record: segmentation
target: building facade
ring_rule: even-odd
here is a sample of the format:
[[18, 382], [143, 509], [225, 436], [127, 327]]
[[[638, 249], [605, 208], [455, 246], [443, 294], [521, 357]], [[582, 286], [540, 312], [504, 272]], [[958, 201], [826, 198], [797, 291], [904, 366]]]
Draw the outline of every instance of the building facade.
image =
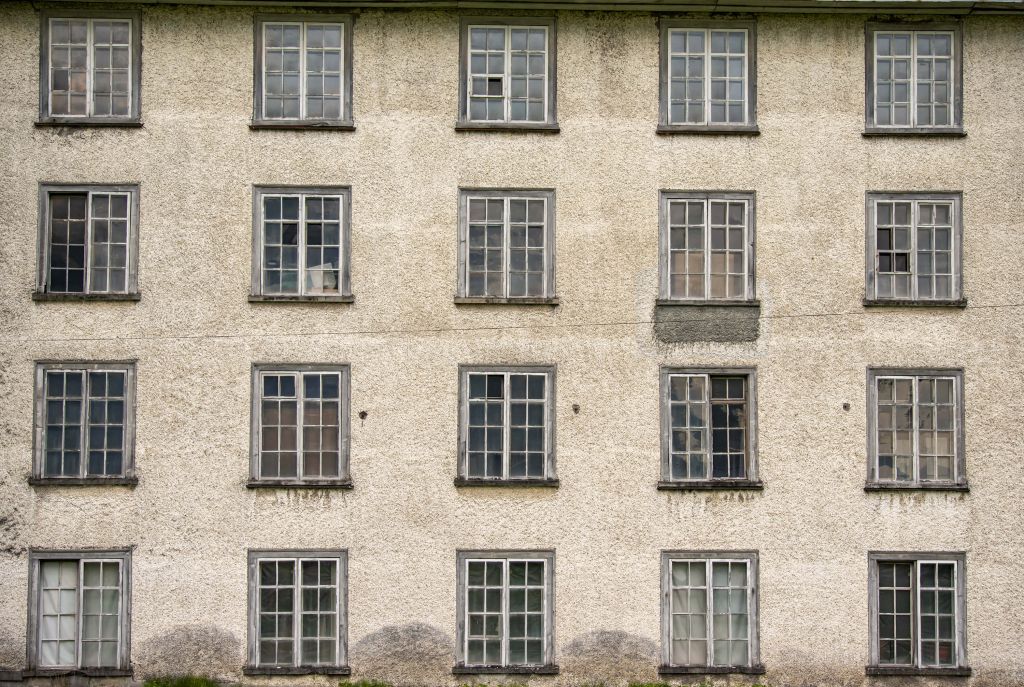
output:
[[1024, 5], [1015, 1], [719, 4], [318, 2], [298, 3], [6, 3], [0, 7], [2, 209], [0, 607], [0, 682], [87, 680], [108, 685], [185, 672], [248, 685], [380, 680], [396, 685], [697, 683], [792, 685], [1024, 685], [1021, 444], [1012, 428], [1024, 422], [1021, 303], [1024, 218]]

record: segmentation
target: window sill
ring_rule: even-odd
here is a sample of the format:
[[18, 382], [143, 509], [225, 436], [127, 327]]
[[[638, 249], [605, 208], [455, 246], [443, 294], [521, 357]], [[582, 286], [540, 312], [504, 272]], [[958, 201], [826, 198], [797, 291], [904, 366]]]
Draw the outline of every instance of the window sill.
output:
[[921, 128], [898, 128], [868, 127], [861, 133], [865, 137], [898, 137], [902, 136], [913, 137], [933, 137], [962, 138], [967, 135], [963, 129], [958, 127], [925, 129]]
[[755, 125], [723, 125], [719, 126], [699, 125], [687, 125], [660, 124], [655, 131], [660, 135], [675, 135], [679, 134], [686, 135], [737, 135], [756, 136], [760, 134], [759, 126]]
[[740, 480], [721, 480], [670, 481], [664, 480], [658, 482], [657, 489], [664, 491], [701, 491], [724, 490], [739, 490], [762, 491], [764, 486], [762, 481]]
[[967, 298], [953, 299], [931, 300], [895, 299], [874, 299], [864, 298], [862, 302], [864, 307], [898, 307], [941, 308], [967, 308]]
[[559, 666], [555, 665], [523, 666], [475, 666], [457, 665], [452, 668], [452, 675], [474, 675], [478, 674], [507, 675], [521, 675], [525, 674], [544, 675], [555, 675], [559, 674]]
[[655, 302], [657, 306], [681, 306], [702, 307], [717, 306], [736, 307], [760, 307], [760, 301], [756, 299], [750, 300], [689, 300], [658, 298]]
[[33, 476], [28, 478], [28, 484], [35, 487], [100, 486], [121, 486], [133, 488], [138, 484], [138, 477], [106, 477], [62, 478]]
[[298, 120], [293, 121], [285, 120], [252, 120], [249, 125], [250, 130], [271, 130], [275, 129], [290, 130], [320, 130], [343, 131], [355, 131], [355, 126], [352, 121], [322, 121], [310, 120], [306, 121]]
[[138, 118], [126, 118], [122, 119], [106, 118], [66, 118], [48, 117], [39, 119], [34, 122], [35, 127], [86, 127], [109, 128], [139, 128], [143, 127], [143, 122]]
[[292, 676], [316, 675], [345, 676], [351, 675], [351, 669], [347, 666], [325, 666], [291, 667], [253, 666], [247, 666], [243, 668], [243, 674], [249, 676], [271, 676], [275, 675]]
[[556, 306], [560, 304], [560, 299], [554, 296], [550, 297], [521, 297], [515, 298], [493, 297], [478, 297], [456, 296], [453, 302], [457, 305], [525, 305]]
[[75, 302], [86, 301], [137, 301], [141, 300], [141, 294], [137, 292], [131, 293], [60, 293], [37, 291], [32, 292], [32, 301], [71, 301]]
[[905, 483], [869, 482], [864, 485], [864, 491], [869, 492], [904, 491], [934, 491], [969, 492], [970, 488], [966, 482], [962, 483]]
[[455, 131], [481, 131], [514, 132], [558, 133], [561, 129], [557, 123], [534, 123], [480, 122], [460, 121], [455, 124]]
[[294, 295], [272, 295], [250, 294], [248, 297], [248, 302], [253, 303], [264, 303], [275, 302], [286, 303], [290, 302], [295, 303], [353, 303], [355, 298], [351, 294], [343, 295], [306, 295], [302, 296]]
[[662, 665], [657, 668], [660, 675], [708, 675], [741, 674], [761, 675], [766, 673], [765, 667], [761, 664], [753, 666], [676, 666]]
[[558, 479], [541, 478], [519, 479], [488, 479], [457, 477], [454, 481], [455, 486], [460, 487], [541, 487], [558, 488], [560, 483]]
[[81, 668], [77, 669], [57, 668], [51, 669], [43, 668], [21, 670], [21, 677], [26, 678], [49, 677], [80, 676], [103, 678], [126, 677], [133, 677], [133, 673], [132, 669], [111, 668]]
[[972, 669], [968, 667], [929, 667], [925, 668], [910, 666], [866, 666], [864, 675], [871, 676], [926, 676], [969, 677], [972, 673]]
[[337, 479], [335, 480], [250, 480], [246, 483], [246, 487], [250, 489], [288, 489], [292, 488], [305, 489], [352, 489], [354, 485], [351, 479]]

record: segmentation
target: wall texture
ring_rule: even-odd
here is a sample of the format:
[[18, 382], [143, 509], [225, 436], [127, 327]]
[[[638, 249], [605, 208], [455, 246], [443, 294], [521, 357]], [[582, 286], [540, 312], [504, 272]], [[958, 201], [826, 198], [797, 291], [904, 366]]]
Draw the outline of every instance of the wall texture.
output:
[[[1024, 283], [1024, 18], [968, 18], [965, 22], [964, 139], [863, 138], [864, 16], [765, 15], [758, 18], [758, 137], [658, 136], [658, 31], [651, 14], [558, 12], [558, 135], [456, 132], [459, 14], [447, 11], [360, 11], [354, 27], [354, 132], [252, 131], [252, 10], [243, 8], [147, 7], [143, 12], [142, 128], [133, 130], [34, 128], [38, 99], [38, 14], [28, 2], [0, 6], [0, 267], [0, 667], [24, 665], [28, 547], [133, 546], [132, 654], [137, 676], [188, 670], [239, 681], [246, 643], [246, 548], [343, 547], [349, 549], [349, 646], [354, 679], [377, 678], [403, 684], [455, 684], [455, 548], [555, 548], [556, 566], [555, 654], [561, 675], [528, 680], [541, 685], [655, 679], [659, 641], [659, 550], [730, 548], [760, 550], [761, 654], [771, 686], [901, 684], [898, 678], [868, 678], [867, 550], [967, 550], [967, 635], [972, 687], [1024, 686], [1022, 451], [1024, 376], [1020, 298]], [[658, 189], [749, 189], [757, 192], [757, 288], [763, 318], [755, 341], [666, 343], [656, 336]], [[31, 488], [31, 464], [33, 360], [138, 359], [137, 488]], [[256, 361], [352, 363], [351, 492], [247, 490], [250, 364]], [[869, 365], [965, 368], [968, 493], [865, 494], [865, 368]], [[658, 370], [660, 365], [757, 366], [761, 493], [659, 492]], [[461, 363], [556, 363], [559, 489], [456, 489], [457, 367]], [[33, 303], [38, 187], [39, 182], [137, 182], [141, 188], [140, 303]], [[249, 304], [252, 184], [352, 185], [352, 304]], [[556, 188], [558, 307], [455, 306], [456, 218], [459, 186]], [[864, 195], [867, 190], [963, 190], [965, 310], [863, 309]], [[248, 678], [252, 683], [331, 683], [327, 678]]]

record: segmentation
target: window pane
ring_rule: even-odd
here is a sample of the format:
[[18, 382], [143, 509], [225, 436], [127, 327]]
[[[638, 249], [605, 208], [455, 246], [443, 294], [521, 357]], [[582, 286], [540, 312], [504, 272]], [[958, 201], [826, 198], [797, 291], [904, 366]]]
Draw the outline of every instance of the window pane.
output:
[[912, 663], [912, 643], [913, 645], [911, 607], [913, 568], [913, 563], [879, 562], [878, 607], [879, 611], [878, 624], [879, 662], [884, 665], [907, 664]]
[[262, 385], [260, 439], [260, 477], [265, 478], [293, 478], [298, 476], [298, 428], [299, 430], [297, 387], [298, 377], [297, 373], [262, 373]]
[[333, 560], [301, 560], [301, 614], [300, 629], [302, 665], [330, 665], [337, 663], [338, 615], [338, 600], [340, 593], [337, 575], [337, 562]]
[[671, 583], [670, 598], [670, 611], [671, 617], [670, 630], [672, 665], [707, 665], [707, 602], [706, 561], [670, 561], [670, 578]]
[[258, 665], [296, 665], [294, 638], [296, 578], [295, 572], [296, 562], [292, 560], [268, 560], [259, 562], [259, 594], [258, 617], [259, 634], [258, 657]]
[[51, 19], [50, 24], [50, 114], [57, 116], [88, 116], [88, 31], [89, 19]]
[[81, 475], [83, 442], [82, 432], [85, 386], [85, 373], [80, 370], [48, 370], [45, 375], [45, 432], [43, 460], [43, 475], [49, 477], [76, 477]]
[[78, 561], [45, 560], [40, 562], [40, 596], [39, 600], [40, 618], [39, 632], [40, 646], [40, 666], [45, 667], [76, 667], [77, 663], [76, 653], [78, 598], [78, 579], [79, 565]]
[[117, 649], [119, 644], [120, 616], [120, 563], [116, 561], [86, 561], [82, 563], [83, 577], [82, 602], [83, 605], [81, 641], [82, 667], [113, 667], [117, 665]]
[[88, 193], [51, 193], [49, 197], [50, 201], [50, 225], [49, 248], [48, 287], [50, 291], [62, 293], [83, 293], [87, 290], [85, 277], [88, 209]]
[[502, 617], [502, 596], [506, 589], [504, 575], [504, 561], [498, 560], [488, 561], [468, 561], [467, 566], [467, 578], [466, 633], [468, 644], [467, 663], [480, 665], [487, 664], [501, 664], [500, 645], [503, 636]]
[[749, 622], [747, 575], [747, 561], [716, 562], [711, 562], [713, 610], [712, 624], [713, 632], [713, 665], [744, 665], [748, 662]]
[[305, 212], [304, 240], [305, 260], [305, 270], [303, 284], [303, 293], [313, 295], [335, 295], [340, 292], [341, 248], [341, 226], [342, 200], [341, 196], [304, 196]]
[[92, 79], [93, 91], [92, 96], [93, 116], [126, 116], [130, 115], [131, 83], [131, 67], [130, 22], [126, 20], [98, 20], [93, 20], [93, 72]]

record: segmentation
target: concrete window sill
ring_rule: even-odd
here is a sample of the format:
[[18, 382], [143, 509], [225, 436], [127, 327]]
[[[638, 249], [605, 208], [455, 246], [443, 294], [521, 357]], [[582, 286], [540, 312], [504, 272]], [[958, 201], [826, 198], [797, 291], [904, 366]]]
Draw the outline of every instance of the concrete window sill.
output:
[[85, 127], [108, 128], [139, 128], [143, 127], [143, 122], [137, 118], [125, 118], [121, 119], [105, 118], [70, 118], [48, 117], [39, 119], [34, 122], [35, 127]]
[[249, 125], [250, 130], [314, 130], [337, 131], [355, 131], [355, 126], [352, 121], [295, 121], [273, 120], [252, 120]]
[[351, 294], [341, 295], [272, 295], [250, 294], [248, 297], [248, 302], [253, 303], [337, 303], [346, 304], [354, 302], [354, 298]]
[[867, 482], [864, 487], [864, 491], [869, 492], [881, 492], [920, 491], [938, 491], [961, 492], [969, 492], [970, 488], [966, 482], [958, 483], [909, 483]]
[[498, 675], [558, 675], [560, 666], [554, 665], [530, 666], [473, 666], [457, 665], [452, 668], [452, 675], [475, 675], [479, 674]]
[[111, 678], [124, 677], [129, 678], [133, 677], [133, 669], [109, 668], [52, 669], [40, 668], [34, 669], [26, 669], [20, 673], [22, 678], [49, 678], [73, 676], [81, 676], [93, 678]]
[[657, 489], [664, 491], [701, 491], [724, 490], [743, 490], [760, 491], [764, 489], [763, 482], [759, 480], [755, 481], [749, 480], [726, 480], [722, 480], [664, 481], [658, 481]]
[[513, 132], [528, 133], [532, 132], [541, 133], [557, 133], [561, 130], [557, 123], [517, 123], [495, 122], [476, 122], [460, 121], [455, 124], [455, 131], [470, 132], [470, 131], [483, 132], [487, 131], [496, 132]]
[[121, 486], [133, 488], [138, 484], [138, 477], [94, 477], [60, 478], [33, 476], [28, 479], [28, 484], [37, 487], [76, 487], [99, 486]]
[[504, 479], [500, 480], [494, 479], [477, 479], [473, 478], [457, 477], [454, 481], [455, 486], [460, 487], [508, 487], [512, 488], [521, 487], [542, 487], [557, 488], [560, 483], [558, 479]]
[[929, 308], [967, 308], [967, 298], [943, 300], [923, 300], [901, 299], [874, 299], [864, 298], [862, 302], [864, 307], [890, 307], [901, 308], [906, 307]]
[[757, 125], [713, 126], [708, 126], [704, 125], [696, 126], [661, 124], [656, 129], [657, 134], [662, 135], [727, 135], [756, 136], [761, 133]]
[[938, 128], [934, 129], [914, 128], [898, 128], [868, 127], [861, 133], [865, 137], [932, 137], [961, 138], [967, 135], [965, 131], [960, 127]]
[[32, 301], [71, 301], [75, 302], [88, 301], [137, 301], [141, 300], [141, 295], [139, 292], [129, 293], [58, 293], [35, 291], [32, 294]]
[[740, 674], [760, 675], [766, 673], [765, 667], [761, 664], [753, 666], [672, 666], [662, 665], [657, 668], [660, 675], [717, 675]]
[[969, 677], [972, 673], [972, 669], [968, 667], [936, 667], [922, 668], [911, 666], [867, 666], [864, 673], [868, 676], [889, 676], [893, 677], [902, 676], [964, 677]]
[[289, 489], [293, 488], [302, 489], [352, 489], [354, 485], [351, 479], [340, 479], [336, 480], [307, 480], [303, 481], [293, 480], [249, 480], [246, 485], [248, 489]]
[[657, 306], [705, 307], [713, 306], [716, 307], [760, 307], [760, 301], [756, 299], [750, 300], [691, 300], [669, 299], [660, 298], [655, 301]]
[[526, 297], [514, 298], [492, 297], [478, 297], [456, 296], [453, 301], [457, 305], [509, 305], [532, 306], [556, 306], [560, 304], [560, 299], [557, 297]]
[[243, 668], [243, 674], [249, 676], [272, 676], [276, 675], [287, 676], [321, 675], [336, 676], [346, 676], [351, 675], [351, 669], [347, 666], [320, 666], [298, 667], [271, 667], [247, 666]]

